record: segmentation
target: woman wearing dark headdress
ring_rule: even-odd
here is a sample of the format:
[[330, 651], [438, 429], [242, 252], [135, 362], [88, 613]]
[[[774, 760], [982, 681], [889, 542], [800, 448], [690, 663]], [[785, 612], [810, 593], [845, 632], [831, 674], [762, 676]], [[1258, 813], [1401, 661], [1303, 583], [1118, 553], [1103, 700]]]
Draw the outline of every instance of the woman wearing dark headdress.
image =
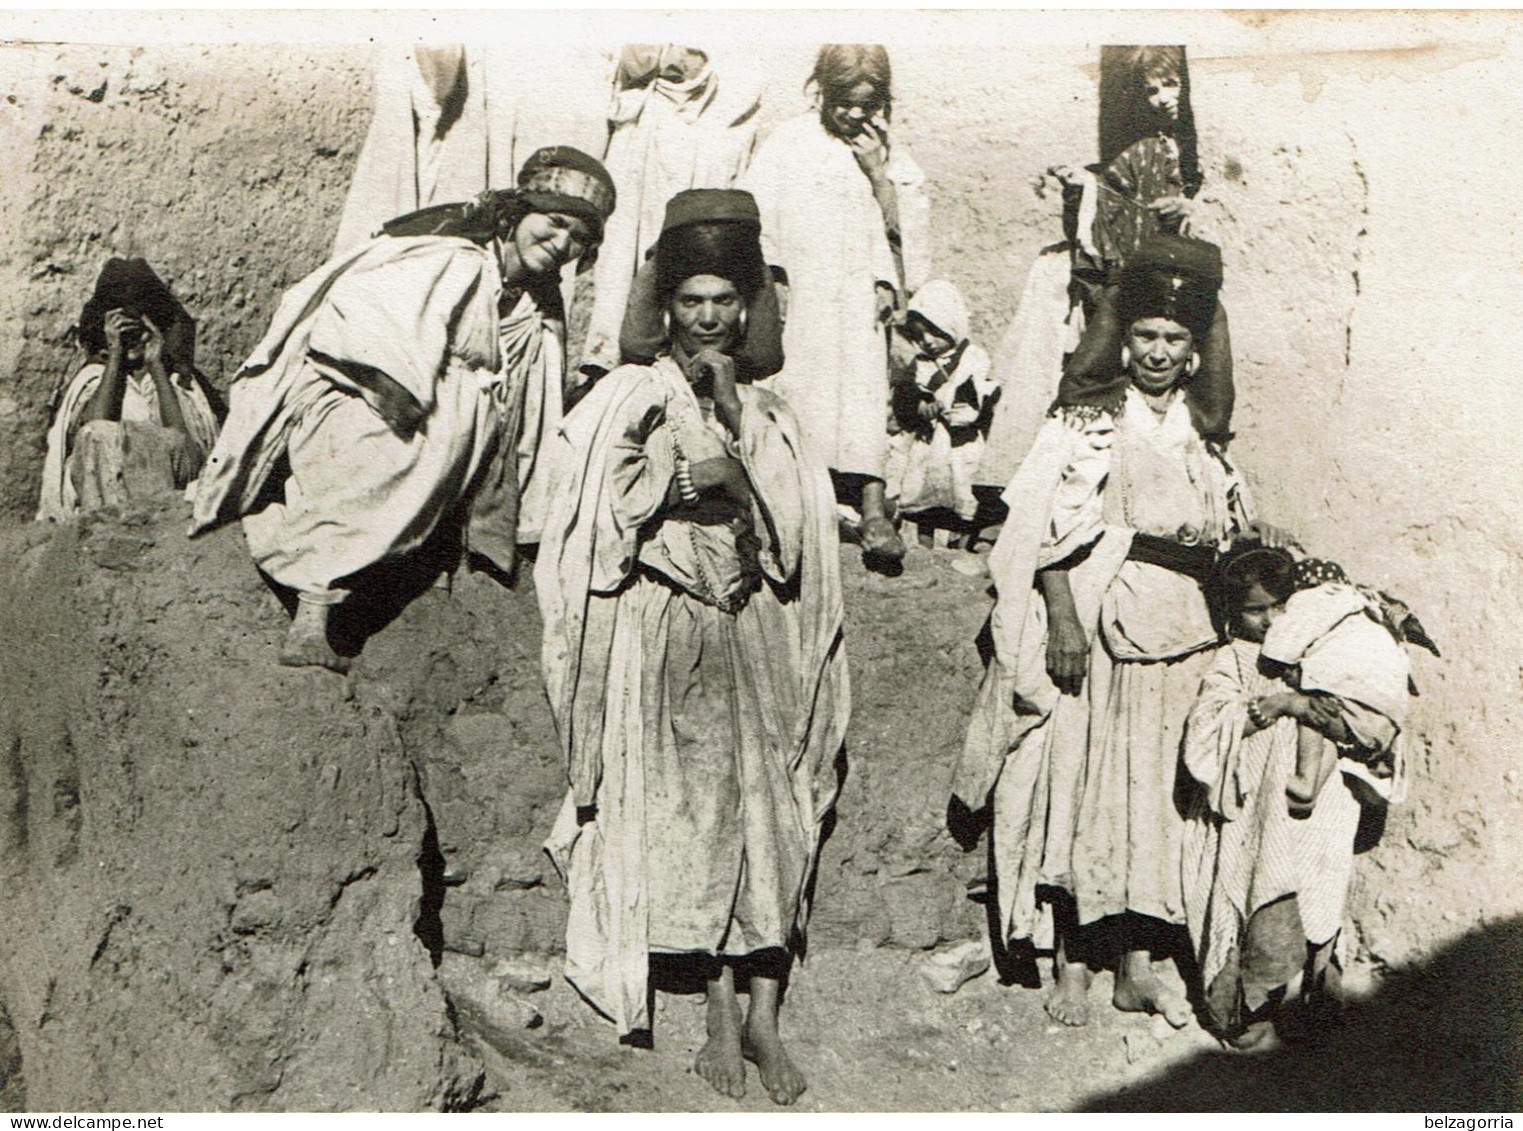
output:
[[887, 52], [880, 45], [830, 44], [820, 50], [809, 85], [817, 94], [817, 109], [780, 125], [760, 147], [742, 184], [755, 194], [762, 217], [764, 249], [769, 263], [786, 273], [788, 292], [784, 346], [788, 364], [769, 385], [794, 407], [819, 458], [836, 474], [844, 498], [860, 505], [860, 539], [865, 557], [891, 563], [903, 557], [905, 547], [886, 509], [885, 489], [889, 392], [885, 332], [887, 317], [929, 277], [928, 202], [923, 189], [924, 176], [901, 142], [889, 140], [892, 105], [891, 71]]
[[102, 270], [93, 295], [81, 312], [78, 333], [88, 358], [61, 394], [49, 432], [38, 518], [56, 520], [72, 514], [186, 488], [194, 481], [216, 438], [218, 401], [193, 363], [194, 321], [144, 260], [112, 258]]
[[969, 728], [954, 793], [974, 812], [992, 804], [994, 847], [1004, 940], [1053, 938], [1056, 984], [1046, 1010], [1064, 1024], [1084, 1024], [1091, 968], [1107, 958], [1101, 938], [1117, 940], [1116, 1008], [1162, 1013], [1177, 1028], [1190, 1016], [1185, 1001], [1154, 974], [1150, 956], [1184, 920], [1181, 891], [1182, 814], [1174, 790], [1183, 723], [1220, 636], [1206, 590], [1218, 553], [1237, 535], [1283, 545], [1285, 534], [1253, 520], [1244, 484], [1217, 444], [1202, 434], [1200, 404], [1214, 401], [1196, 352], [1214, 317], [1222, 263], [1214, 244], [1160, 235], [1139, 245], [1122, 276], [1116, 300], [1118, 333], [1088, 347], [1114, 359], [1107, 377], [1065, 381], [1050, 417], [1006, 493], [1012, 513], [990, 558], [999, 597], [991, 617], [994, 651]]
[[443, 522], [471, 504], [466, 545], [502, 570], [512, 571], [516, 542], [536, 540], [544, 481], [536, 472], [540, 440], [560, 419], [565, 366], [558, 270], [594, 245], [614, 204], [613, 184], [597, 160], [569, 147], [550, 147], [534, 153], [521, 171], [517, 188], [488, 194], [475, 204], [434, 207], [386, 226], [389, 233], [332, 259], [286, 293], [267, 334], [230, 385], [231, 413], [201, 482], [193, 534], [241, 516], [253, 559], [266, 575], [297, 596], [296, 614], [281, 654], [283, 664], [346, 668], [328, 638], [329, 611], [347, 597], [357, 573], [420, 548]]
[[[806, 1084], [780, 1043], [777, 1022], [780, 986], [808, 918], [806, 893], [824, 821], [833, 806], [849, 709], [835, 511], [828, 474], [804, 444], [799, 421], [781, 398], [748, 383], [740, 352], [752, 337], [774, 339], [754, 354], [777, 356], [778, 324], [758, 300], [770, 284], [759, 246], [757, 209], [748, 192], [692, 189], [671, 199], [657, 246], [654, 287], [629, 307], [625, 340], [663, 339], [651, 364], [625, 365], [603, 378], [567, 417], [552, 450], [556, 491], [534, 572], [544, 621], [543, 670], [571, 787], [549, 847], [569, 886], [566, 976], [623, 1034], [648, 1029], [648, 964], [651, 953], [684, 955], [705, 965], [708, 1039], [694, 1067], [719, 1093], [739, 1097], [750, 1058], [773, 1101], [792, 1104]], [[742, 1022], [736, 983], [749, 981], [750, 1006]]]
[[[1045, 250], [1032, 268], [1015, 317], [996, 354], [994, 371], [1007, 388], [995, 415], [977, 484], [1002, 490], [1030, 446], [1064, 367], [1096, 365], [1096, 359], [1069, 359], [1088, 321], [1113, 318], [1111, 294], [1130, 255], [1144, 239], [1157, 234], [1187, 234], [1195, 197], [1202, 183], [1185, 49], [1179, 46], [1106, 46], [1101, 51], [1099, 134], [1100, 162], [1084, 168], [1061, 166], [1049, 170], [1064, 186], [1066, 240]], [[1220, 388], [1231, 390], [1231, 360], [1224, 313], [1197, 349]], [[1098, 369], [1108, 376], [1112, 358], [1098, 358]], [[1119, 332], [1110, 326], [1101, 334], [1104, 339]]]

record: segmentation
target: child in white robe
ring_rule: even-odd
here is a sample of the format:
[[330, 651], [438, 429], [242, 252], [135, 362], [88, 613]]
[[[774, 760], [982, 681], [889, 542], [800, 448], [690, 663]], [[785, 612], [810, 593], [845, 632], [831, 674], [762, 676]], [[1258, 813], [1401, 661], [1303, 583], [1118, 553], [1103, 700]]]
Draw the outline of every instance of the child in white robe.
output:
[[955, 285], [945, 280], [931, 280], [913, 296], [904, 317], [894, 327], [890, 345], [892, 406], [886, 490], [900, 514], [913, 515], [944, 508], [965, 522], [972, 521], [979, 506], [973, 492], [974, 473], [982, 456], [992, 413], [1000, 395], [1000, 386], [991, 374], [988, 353], [968, 339], [969, 321], [965, 301]]

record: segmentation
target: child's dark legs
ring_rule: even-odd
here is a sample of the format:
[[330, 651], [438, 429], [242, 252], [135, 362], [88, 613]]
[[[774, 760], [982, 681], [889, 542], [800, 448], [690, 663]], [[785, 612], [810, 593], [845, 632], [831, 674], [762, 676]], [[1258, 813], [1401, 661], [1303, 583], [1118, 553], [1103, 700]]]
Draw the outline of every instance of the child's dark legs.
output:
[[1341, 971], [1336, 954], [1337, 934], [1332, 939], [1320, 944], [1306, 944], [1306, 964], [1302, 972], [1299, 996], [1275, 1017], [1276, 1029], [1286, 1040], [1302, 1043], [1317, 1042], [1342, 1021]]
[[1286, 790], [1288, 811], [1292, 817], [1303, 818], [1310, 816], [1323, 786], [1331, 775], [1336, 763], [1336, 747], [1318, 731], [1304, 724], [1298, 727], [1295, 773], [1287, 779]]
[[1337, 934], [1333, 938], [1321, 944], [1308, 944], [1308, 958], [1303, 981], [1302, 999], [1305, 1007], [1307, 1024], [1313, 1031], [1336, 1021], [1341, 1014], [1343, 1003], [1341, 988], [1341, 969], [1336, 952]]
[[1283, 1004], [1283, 990], [1279, 990], [1260, 1010], [1246, 1018], [1241, 1031], [1225, 1038], [1227, 1045], [1236, 1050], [1244, 1052], [1255, 1051], [1269, 1051], [1279, 1046], [1276, 1018]]
[[1306, 995], [1311, 1000], [1341, 1001], [1341, 970], [1336, 955], [1337, 933], [1333, 938], [1321, 944], [1310, 946]]
[[1165, 986], [1153, 970], [1151, 941], [1165, 926], [1161, 921], [1133, 912], [1123, 915], [1121, 927], [1122, 953], [1117, 967], [1113, 1000], [1114, 1007], [1123, 1012], [1141, 1012], [1161, 1014], [1170, 1025], [1177, 1029], [1186, 1026], [1192, 1013], [1184, 997]]
[[1054, 987], [1044, 1003], [1044, 1008], [1049, 1015], [1063, 1024], [1076, 1027], [1087, 1024], [1090, 1016], [1087, 995], [1093, 976], [1090, 966], [1084, 959], [1086, 936], [1092, 937], [1093, 929], [1081, 932], [1077, 922], [1077, 911], [1072, 897], [1065, 893], [1053, 904], [1055, 943], [1053, 962]]
[[749, 982], [749, 1004], [742, 1036], [741, 1046], [744, 1057], [756, 1064], [761, 1081], [770, 1098], [779, 1105], [791, 1105], [808, 1087], [805, 1078], [789, 1057], [781, 1039], [778, 1022], [782, 980], [789, 962], [786, 953], [780, 951], [753, 965]]
[[707, 1041], [697, 1054], [693, 1068], [715, 1091], [733, 1098], [741, 1098], [745, 1091], [745, 1070], [742, 1048], [741, 1012], [735, 988], [733, 967], [727, 963], [716, 961], [717, 974], [707, 980]]

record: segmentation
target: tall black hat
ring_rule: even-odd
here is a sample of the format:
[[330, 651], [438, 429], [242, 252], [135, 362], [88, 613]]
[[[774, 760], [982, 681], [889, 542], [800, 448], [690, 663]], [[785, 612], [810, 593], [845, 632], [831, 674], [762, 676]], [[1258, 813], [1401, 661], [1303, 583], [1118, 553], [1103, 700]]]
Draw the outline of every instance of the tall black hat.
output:
[[782, 368], [781, 317], [760, 244], [760, 217], [754, 198], [747, 191], [728, 189], [695, 189], [681, 192], [669, 200], [661, 233], [649, 261], [640, 269], [632, 286], [620, 335], [621, 354], [626, 363], [649, 364], [668, 344], [662, 312], [673, 291], [683, 280], [702, 273], [732, 280], [749, 302], [746, 336], [735, 351], [740, 378], [749, 381], [774, 374]]

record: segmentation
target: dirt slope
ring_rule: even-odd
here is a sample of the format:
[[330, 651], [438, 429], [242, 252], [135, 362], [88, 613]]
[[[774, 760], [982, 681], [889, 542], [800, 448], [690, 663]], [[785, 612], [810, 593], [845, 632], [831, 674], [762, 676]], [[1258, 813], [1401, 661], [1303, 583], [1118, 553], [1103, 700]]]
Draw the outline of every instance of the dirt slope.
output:
[[[513, 592], [474, 574], [425, 591], [370, 639], [349, 677], [280, 668], [274, 661], [286, 618], [249, 563], [235, 529], [188, 542], [184, 504], [6, 533], [0, 550], [15, 566], [0, 587], [0, 634], [13, 643], [0, 667], [5, 772], [0, 778], [0, 993], [21, 1049], [26, 1105], [35, 1110], [152, 1109], [705, 1108], [702, 1083], [685, 1075], [702, 1016], [692, 995], [663, 996], [654, 1052], [625, 1050], [569, 989], [504, 993], [503, 964], [529, 951], [552, 974], [564, 927], [563, 890], [539, 853], [563, 785], [537, 669], [539, 629], [530, 585]], [[983, 846], [963, 851], [944, 829], [945, 793], [980, 669], [971, 642], [987, 606], [983, 582], [951, 568], [957, 552], [915, 549], [901, 578], [871, 576], [844, 551], [856, 709], [838, 821], [822, 857], [809, 960], [795, 979], [787, 1021], [817, 1079], [807, 1103], [827, 1109], [1075, 1106], [1205, 1050], [1210, 1041], [1104, 1011], [1086, 1033], [1050, 1032], [1036, 993], [983, 976], [950, 999], [930, 994], [915, 971], [924, 950], [983, 934]], [[1460, 814], [1417, 813], [1360, 864], [1359, 938], [1412, 940], [1464, 926], [1409, 911], [1421, 889], [1398, 882], [1406, 861], [1428, 859], [1428, 837], [1444, 837], [1445, 867], [1483, 885], [1489, 840]], [[1082, 1081], [1050, 1074], [1053, 1041], [1095, 1064]], [[1380, 962], [1364, 948], [1360, 984], [1373, 989]]]

